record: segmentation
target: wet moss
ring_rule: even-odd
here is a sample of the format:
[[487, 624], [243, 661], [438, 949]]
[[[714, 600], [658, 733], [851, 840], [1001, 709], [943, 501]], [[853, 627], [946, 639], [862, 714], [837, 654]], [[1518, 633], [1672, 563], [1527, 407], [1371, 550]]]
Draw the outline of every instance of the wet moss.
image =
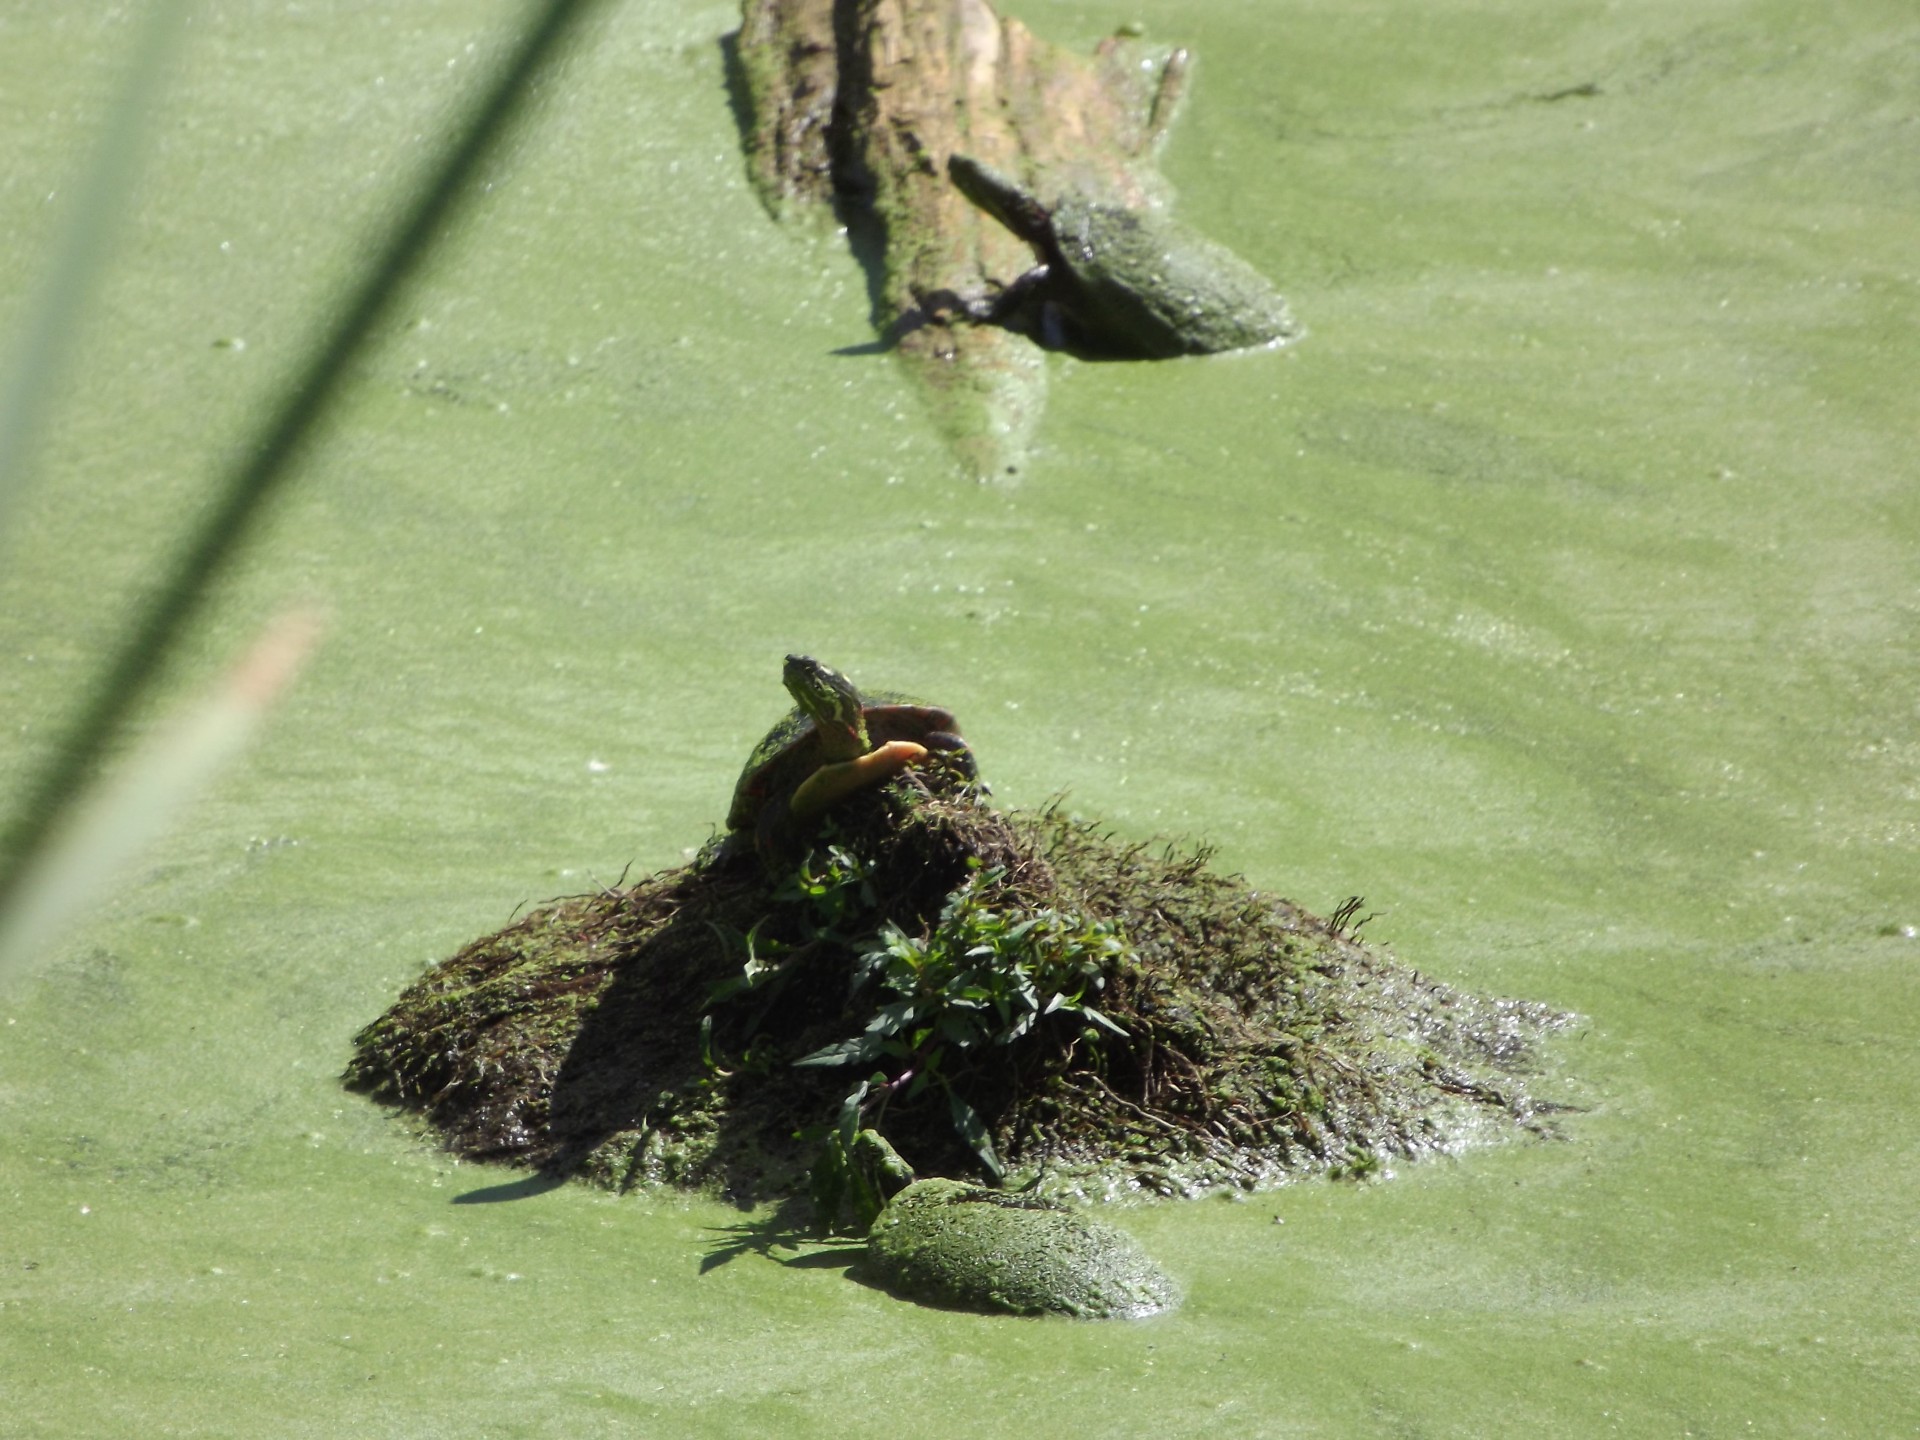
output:
[[[1327, 921], [1214, 870], [1206, 850], [1126, 842], [1056, 809], [1004, 815], [939, 776], [912, 776], [843, 804], [796, 870], [770, 877], [755, 857], [726, 847], [630, 886], [558, 900], [467, 947], [423, 976], [356, 1037], [347, 1082], [422, 1115], [456, 1154], [582, 1176], [618, 1188], [657, 1183], [709, 1188], [745, 1202], [801, 1194], [824, 1133], [846, 1120], [849, 1091], [871, 1078], [860, 1121], [878, 1126], [920, 1174], [985, 1177], [982, 1152], [1058, 1191], [1194, 1193], [1215, 1186], [1261, 1187], [1316, 1170], [1361, 1177], [1394, 1160], [1543, 1126], [1543, 1108], [1527, 1094], [1543, 1037], [1570, 1018], [1533, 1003], [1473, 998], [1407, 968]], [[961, 886], [1004, 918], [1049, 912], [1119, 941], [1107, 947], [1083, 1000], [1110, 1024], [1094, 1024], [1073, 1004], [1038, 1014], [994, 1043], [968, 1044], [952, 1024], [928, 1023], [902, 1056], [797, 1068], [794, 1062], [863, 1034], [877, 1013], [872, 957], [888, 936], [925, 945]], [[962, 1108], [977, 1118], [988, 1145], [971, 1143], [955, 1124]]]

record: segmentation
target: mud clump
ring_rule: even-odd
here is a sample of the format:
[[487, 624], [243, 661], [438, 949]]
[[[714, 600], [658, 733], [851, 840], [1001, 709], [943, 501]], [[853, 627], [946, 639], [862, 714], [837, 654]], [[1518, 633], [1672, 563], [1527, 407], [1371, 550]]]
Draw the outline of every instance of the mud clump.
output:
[[623, 888], [558, 900], [471, 944], [421, 977], [356, 1038], [347, 1083], [424, 1116], [455, 1154], [583, 1177], [614, 1188], [667, 1184], [713, 1190], [744, 1203], [802, 1195], [833, 1135], [877, 1128], [921, 1176], [1041, 1177], [1045, 1191], [1086, 1195], [1263, 1187], [1318, 1170], [1361, 1177], [1391, 1162], [1506, 1134], [1544, 1130], [1551, 1109], [1528, 1095], [1543, 1038], [1572, 1019], [1538, 1004], [1473, 998], [1409, 969], [1302, 909], [1212, 870], [1207, 851], [1124, 842], [1057, 809], [1001, 814], [964, 786], [913, 773], [839, 806], [804, 859], [776, 876], [735, 845]]

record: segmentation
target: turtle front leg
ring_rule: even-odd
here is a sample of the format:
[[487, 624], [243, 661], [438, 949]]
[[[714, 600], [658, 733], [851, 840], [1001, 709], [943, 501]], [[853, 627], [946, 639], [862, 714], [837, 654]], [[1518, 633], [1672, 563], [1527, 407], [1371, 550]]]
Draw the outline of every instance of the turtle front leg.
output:
[[821, 766], [796, 789], [788, 801], [788, 818], [793, 821], [804, 821], [818, 816], [850, 794], [885, 782], [928, 754], [927, 746], [906, 739], [887, 742], [851, 760]]
[[969, 322], [978, 325], [993, 325], [1023, 333], [1029, 328], [1030, 312], [1037, 298], [1043, 295], [1050, 273], [1048, 265], [1040, 262], [997, 292], [972, 298], [961, 297], [961, 312]]

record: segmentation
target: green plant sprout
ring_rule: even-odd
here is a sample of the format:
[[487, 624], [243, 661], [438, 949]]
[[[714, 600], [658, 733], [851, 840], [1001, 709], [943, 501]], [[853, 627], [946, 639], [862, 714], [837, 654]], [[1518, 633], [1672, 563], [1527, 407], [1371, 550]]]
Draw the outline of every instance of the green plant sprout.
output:
[[895, 1095], [911, 1101], [933, 1085], [943, 1090], [956, 1131], [996, 1180], [1005, 1175], [986, 1126], [955, 1084], [958, 1059], [1021, 1040], [1046, 1017], [1058, 1015], [1124, 1039], [1126, 1032], [1086, 998], [1104, 988], [1108, 974], [1127, 959], [1130, 950], [1114, 925], [1048, 907], [1021, 912], [989, 905], [988, 897], [1005, 872], [974, 872], [950, 895], [931, 933], [922, 940], [890, 924], [855, 964], [854, 989], [874, 986], [881, 999], [862, 1034], [816, 1050], [794, 1062], [797, 1068], [895, 1064], [895, 1074], [879, 1070], [847, 1099], [840, 1128], [845, 1131], [871, 1091], [877, 1098], [872, 1119], [877, 1121]]

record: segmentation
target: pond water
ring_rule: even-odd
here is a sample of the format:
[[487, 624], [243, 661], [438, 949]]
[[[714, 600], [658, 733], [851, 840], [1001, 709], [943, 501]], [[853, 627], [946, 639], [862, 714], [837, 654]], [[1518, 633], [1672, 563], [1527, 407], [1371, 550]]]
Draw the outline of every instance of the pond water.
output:
[[[941, 1433], [1120, 1435], [1893, 1435], [1920, 1431], [1914, 1108], [1920, 1101], [1920, 488], [1915, 461], [1918, 20], [1900, 3], [1300, 3], [1009, 4], [1049, 38], [1086, 45], [1124, 19], [1199, 55], [1192, 100], [1164, 159], [1184, 219], [1277, 279], [1312, 333], [1290, 351], [1154, 364], [1050, 362], [1049, 408], [1021, 484], [985, 488], [958, 477], [899, 370], [867, 353], [866, 284], [838, 238], [774, 227], [747, 189], [718, 46], [732, 8], [635, 0], [606, 11], [431, 264], [165, 687], [190, 693], [279, 606], [317, 600], [329, 615], [322, 647], [259, 747], [39, 970], [0, 991], [0, 1382], [10, 1435], [534, 1436]], [[1227, 867], [1319, 911], [1364, 893], [1374, 942], [1458, 986], [1543, 1000], [1586, 1017], [1562, 1046], [1567, 1138], [1401, 1167], [1393, 1179], [1125, 1209], [1117, 1217], [1187, 1288], [1182, 1310], [1136, 1325], [990, 1319], [906, 1306], [845, 1278], [845, 1253], [729, 1250], [752, 1217], [689, 1197], [507, 1192], [336, 1083], [351, 1035], [426, 966], [534, 901], [678, 861], [719, 822], [741, 757], [783, 704], [777, 665], [790, 648], [956, 708], [1005, 804], [1069, 801], [1126, 834], [1205, 837]], [[199, 4], [142, 189], [0, 575], [1, 788], [18, 794], [146, 582], [517, 7], [480, 0], [310, 7]], [[0, 325], [28, 293], [132, 32], [123, 8], [0, 6]]]

